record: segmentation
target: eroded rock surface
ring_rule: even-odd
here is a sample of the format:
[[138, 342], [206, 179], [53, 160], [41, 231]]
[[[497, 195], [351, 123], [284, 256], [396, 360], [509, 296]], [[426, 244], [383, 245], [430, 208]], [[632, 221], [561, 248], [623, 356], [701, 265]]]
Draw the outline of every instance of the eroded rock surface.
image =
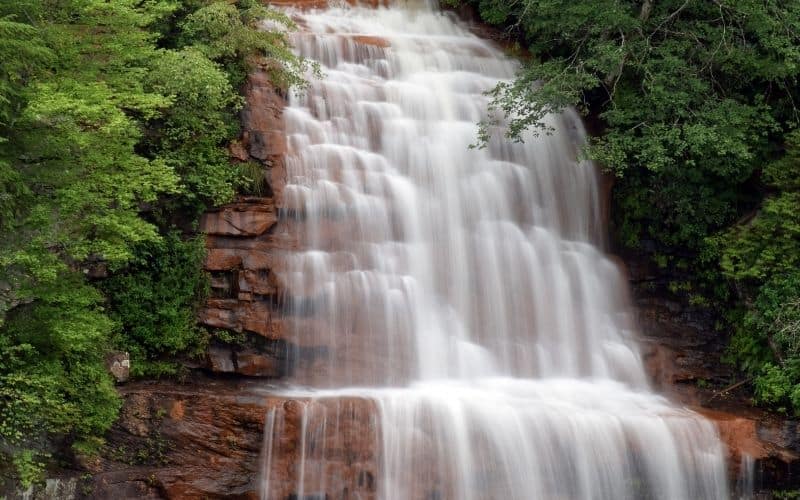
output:
[[[315, 443], [305, 443], [307, 495], [326, 493], [314, 488], [323, 476], [331, 479], [325, 488], [329, 495], [318, 498], [376, 499], [377, 451], [378, 437], [374, 423], [375, 409], [372, 401], [356, 398], [345, 398], [310, 401], [301, 397], [288, 399], [270, 395], [270, 388], [250, 381], [194, 376], [185, 382], [133, 383], [123, 388], [124, 406], [120, 417], [108, 436], [108, 443], [101, 457], [84, 460], [83, 465], [92, 475], [76, 473], [61, 480], [78, 484], [70, 498], [130, 500], [137, 499], [258, 499], [260, 483], [267, 479], [262, 473], [269, 459], [271, 490], [281, 493], [279, 498], [292, 498], [299, 490], [294, 478], [298, 477], [302, 426], [319, 430]], [[271, 428], [278, 436], [269, 457], [260, 455], [265, 421], [272, 418]]]
[[667, 292], [667, 283], [659, 272], [636, 255], [627, 255], [625, 260], [633, 289], [633, 297], [642, 334], [642, 351], [653, 383], [661, 392], [701, 413], [716, 424], [728, 451], [728, 469], [733, 482], [741, 471], [741, 465], [747, 456], [753, 459], [756, 490], [793, 489], [800, 487], [800, 422], [769, 413], [753, 406], [747, 391], [746, 381], [741, 381], [732, 367], [722, 360], [729, 336], [715, 328], [713, 315], [701, 308], [693, 308], [686, 305]]
[[108, 436], [108, 443], [102, 457], [86, 465], [93, 474], [91, 480], [82, 487], [83, 496], [96, 499], [173, 498], [208, 498], [257, 499], [258, 458], [264, 421], [266, 397], [252, 390], [248, 384], [231, 380], [197, 378], [186, 384], [161, 382], [131, 384], [124, 389], [125, 402], [120, 418]]
[[265, 70], [259, 68], [249, 76], [245, 89], [247, 104], [242, 114], [244, 135], [230, 147], [233, 161], [252, 162], [263, 167], [265, 179], [262, 196], [241, 196], [233, 203], [208, 211], [201, 219], [200, 230], [207, 234], [205, 269], [211, 274], [212, 295], [199, 315], [200, 323], [212, 329], [224, 330], [247, 340], [245, 345], [214, 344], [209, 350], [206, 359], [206, 368], [215, 373], [257, 377], [276, 378], [286, 375], [289, 348], [286, 344], [286, 330], [281, 315], [282, 286], [275, 274], [281, 263], [280, 252], [293, 247], [286, 221], [280, 220], [281, 197], [286, 175], [283, 157], [286, 148], [282, 117], [285, 99], [270, 81]]

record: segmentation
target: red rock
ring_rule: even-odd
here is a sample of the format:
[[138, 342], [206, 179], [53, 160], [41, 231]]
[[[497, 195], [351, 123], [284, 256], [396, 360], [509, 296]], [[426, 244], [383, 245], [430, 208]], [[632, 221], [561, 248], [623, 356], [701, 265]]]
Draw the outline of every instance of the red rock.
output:
[[247, 376], [277, 378], [285, 375], [286, 371], [285, 361], [277, 359], [276, 357], [257, 352], [253, 350], [244, 350], [236, 353], [236, 373]]
[[242, 265], [242, 257], [236, 250], [216, 248], [209, 248], [207, 251], [204, 266], [207, 271], [223, 271], [233, 269]]
[[233, 141], [229, 146], [229, 150], [230, 156], [234, 159], [244, 162], [248, 161], [250, 158], [245, 147], [242, 143], [238, 141]]
[[352, 37], [354, 41], [360, 44], [376, 46], [376, 47], [385, 48], [390, 46], [389, 41], [383, 38], [376, 36], [361, 35], [357, 35]]
[[277, 221], [274, 205], [269, 203], [261, 204], [233, 204], [222, 207], [219, 211], [209, 211], [202, 215], [200, 222], [200, 231], [208, 234], [215, 235], [246, 237], [252, 237], [261, 235], [275, 225]]
[[213, 328], [218, 328], [236, 331], [241, 331], [237, 314], [237, 311], [226, 309], [207, 307], [199, 311], [199, 317], [198, 319], [200, 323]]

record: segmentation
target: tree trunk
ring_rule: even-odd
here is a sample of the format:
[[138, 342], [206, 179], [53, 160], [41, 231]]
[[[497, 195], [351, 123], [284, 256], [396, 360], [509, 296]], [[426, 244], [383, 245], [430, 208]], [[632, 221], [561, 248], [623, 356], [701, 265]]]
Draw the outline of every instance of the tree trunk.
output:
[[639, 18], [642, 23], [644, 23], [648, 21], [650, 17], [654, 4], [654, 0], [644, 0], [641, 8]]

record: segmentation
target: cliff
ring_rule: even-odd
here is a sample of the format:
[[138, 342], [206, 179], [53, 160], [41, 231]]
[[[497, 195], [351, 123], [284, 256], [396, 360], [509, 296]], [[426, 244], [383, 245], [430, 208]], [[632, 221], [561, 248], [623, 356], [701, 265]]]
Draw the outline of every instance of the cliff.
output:
[[[280, 407], [284, 416], [276, 454], [270, 458], [283, 498], [298, 499], [294, 484], [287, 480], [298, 461], [301, 425], [314, 426], [315, 422], [300, 422], [300, 409], [307, 401], [274, 397], [280, 382], [300, 365], [311, 365], [325, 345], [297, 345], [288, 335], [290, 324], [302, 320], [287, 314], [286, 297], [277, 272], [283, 264], [282, 253], [297, 247], [292, 226], [303, 221], [287, 211], [282, 197], [287, 175], [283, 157], [287, 146], [281, 118], [284, 99], [262, 68], [254, 70], [247, 81], [242, 140], [230, 146], [233, 161], [253, 161], [262, 164], [269, 188], [263, 197], [242, 197], [233, 203], [205, 213], [200, 229], [208, 235], [205, 267], [211, 276], [212, 295], [198, 318], [206, 327], [227, 331], [233, 340], [211, 344], [205, 362], [183, 381], [134, 382], [120, 386], [125, 402], [121, 416], [108, 437], [108, 444], [99, 458], [76, 459], [80, 469], [65, 474], [74, 484], [74, 496], [81, 498], [203, 498], [256, 499], [267, 457], [261, 456], [264, 428], [270, 428], [271, 409]], [[746, 455], [755, 459], [757, 482], [765, 488], [796, 488], [800, 448], [797, 423], [755, 409], [734, 390], [720, 391], [707, 387], [724, 385], [732, 379], [731, 371], [721, 360], [725, 339], [714, 331], [711, 316], [688, 308], [652, 284], [659, 277], [634, 257], [626, 255], [647, 363], [656, 387], [671, 397], [697, 410], [716, 422], [728, 448], [733, 482]], [[325, 415], [338, 423], [323, 435], [326, 468], [322, 473], [339, 479], [329, 485], [328, 496], [307, 496], [303, 498], [374, 498], [376, 494], [376, 441], [371, 438], [375, 408], [364, 399], [321, 401]]]

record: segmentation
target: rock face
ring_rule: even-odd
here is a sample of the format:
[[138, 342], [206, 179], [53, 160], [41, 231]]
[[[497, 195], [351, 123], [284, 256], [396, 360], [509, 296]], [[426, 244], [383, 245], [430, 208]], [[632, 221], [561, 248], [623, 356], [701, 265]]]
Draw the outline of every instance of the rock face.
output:
[[267, 399], [246, 383], [222, 380], [195, 378], [188, 384], [159, 383], [155, 384], [140, 383], [127, 385], [123, 391], [125, 402], [121, 415], [108, 437], [108, 444], [102, 458], [93, 460], [86, 464], [93, 476], [80, 487], [81, 497], [103, 499], [208, 498], [257, 499], [258, 460]]
[[662, 392], [703, 414], [717, 425], [722, 439], [728, 448], [730, 473], [733, 477], [741, 472], [741, 466], [747, 457], [754, 461], [755, 490], [796, 489], [800, 484], [800, 438], [800, 422], [783, 418], [753, 407], [743, 384], [738, 384], [735, 371], [722, 360], [727, 343], [727, 334], [714, 329], [714, 317], [707, 311], [693, 308], [678, 300], [667, 291], [667, 282], [656, 269], [646, 264], [639, 255], [624, 255], [630, 277], [642, 338], [643, 354], [654, 385]]
[[[262, 458], [263, 470], [271, 471], [269, 476], [262, 476], [262, 480], [268, 482], [272, 498], [345, 499], [357, 499], [370, 500], [377, 498], [378, 487], [377, 482], [379, 457], [379, 435], [375, 422], [376, 410], [373, 401], [351, 397], [313, 400], [269, 398], [267, 405], [268, 409], [265, 430], [274, 434], [273, 446]], [[296, 481], [301, 456], [305, 458], [302, 491]]]
[[128, 352], [116, 352], [108, 355], [106, 359], [106, 364], [107, 368], [114, 378], [119, 383], [126, 382], [130, 376], [130, 357]]
[[206, 368], [215, 373], [274, 378], [287, 375], [289, 353], [280, 304], [282, 287], [274, 272], [281, 267], [281, 251], [294, 247], [286, 223], [279, 218], [280, 202], [286, 174], [283, 156], [286, 150], [285, 137], [281, 115], [286, 101], [269, 80], [265, 70], [257, 69], [249, 76], [245, 89], [247, 104], [242, 114], [244, 132], [242, 138], [230, 147], [233, 161], [252, 162], [262, 166], [266, 183], [264, 196], [242, 196], [233, 203], [209, 211], [201, 217], [200, 230], [207, 234], [205, 269], [210, 273], [212, 294], [199, 316], [200, 322], [209, 328], [225, 330], [245, 340], [245, 345], [213, 345], [207, 355]]
[[[263, 385], [241, 380], [209, 378], [197, 375], [184, 383], [132, 383], [123, 388], [124, 406], [119, 419], [107, 437], [108, 444], [102, 457], [85, 460], [83, 465], [92, 475], [76, 474], [59, 482], [73, 485], [68, 496], [41, 498], [79, 498], [127, 500], [140, 499], [258, 499], [260, 482], [269, 480], [274, 491], [282, 492], [280, 498], [296, 498], [297, 486], [292, 480], [300, 455], [302, 426], [322, 430], [314, 443], [306, 443], [305, 452], [307, 459], [306, 498], [376, 499], [377, 439], [374, 422], [375, 409], [370, 401], [354, 398], [314, 401], [270, 397]], [[268, 456], [259, 455], [265, 424], [280, 435]], [[312, 488], [322, 476], [337, 478], [325, 488], [337, 496], [327, 497]], [[268, 479], [262, 475], [267, 459], [272, 474]], [[314, 468], [324, 459], [326, 468]]]
[[223, 206], [219, 210], [206, 212], [201, 218], [200, 231], [209, 235], [235, 237], [257, 237], [263, 235], [277, 223], [277, 216], [274, 204], [264, 199], [256, 198], [252, 200]]

